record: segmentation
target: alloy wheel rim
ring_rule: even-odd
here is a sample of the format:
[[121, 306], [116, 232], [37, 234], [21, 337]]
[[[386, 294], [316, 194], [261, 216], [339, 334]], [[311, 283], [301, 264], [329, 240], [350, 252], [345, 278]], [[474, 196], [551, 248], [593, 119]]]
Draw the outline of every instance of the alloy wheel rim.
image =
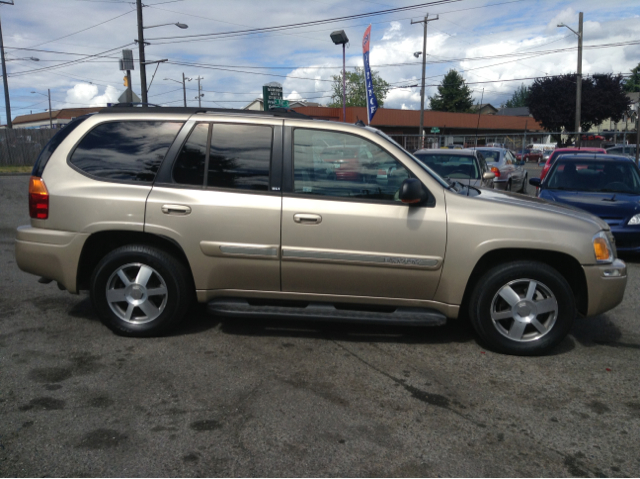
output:
[[150, 322], [158, 318], [165, 308], [168, 297], [168, 291], [165, 281], [157, 271], [149, 266], [141, 263], [130, 263], [119, 267], [109, 278], [106, 287], [106, 297], [108, 305], [116, 316], [123, 321], [133, 324], [142, 324]]
[[540, 281], [522, 278], [509, 282], [500, 288], [492, 300], [490, 312], [492, 323], [499, 333], [510, 340], [518, 342], [527, 342], [539, 340], [551, 331], [557, 319], [559, 310], [557, 300], [549, 288]]

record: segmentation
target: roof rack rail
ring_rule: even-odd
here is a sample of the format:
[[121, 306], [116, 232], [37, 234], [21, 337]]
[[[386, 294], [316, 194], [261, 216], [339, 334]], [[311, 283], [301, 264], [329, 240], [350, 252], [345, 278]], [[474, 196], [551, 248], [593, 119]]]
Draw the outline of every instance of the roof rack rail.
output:
[[152, 107], [153, 112], [163, 113], [184, 114], [211, 113], [219, 113], [239, 115], [263, 116], [304, 119], [312, 119], [312, 117], [303, 114], [291, 109], [281, 108], [276, 108], [268, 111], [256, 110], [229, 109], [219, 108], [171, 107], [163, 107], [158, 105], [139, 103], [120, 103], [111, 105], [103, 109], [98, 113], [140, 113], [142, 109], [146, 109]]

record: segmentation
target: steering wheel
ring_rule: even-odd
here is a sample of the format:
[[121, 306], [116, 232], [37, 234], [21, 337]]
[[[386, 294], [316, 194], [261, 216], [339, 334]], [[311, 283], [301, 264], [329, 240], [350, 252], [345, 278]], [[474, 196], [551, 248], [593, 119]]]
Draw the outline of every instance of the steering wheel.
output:
[[617, 181], [605, 185], [604, 188], [605, 189], [626, 191], [632, 191], [632, 189], [626, 184], [623, 182]]

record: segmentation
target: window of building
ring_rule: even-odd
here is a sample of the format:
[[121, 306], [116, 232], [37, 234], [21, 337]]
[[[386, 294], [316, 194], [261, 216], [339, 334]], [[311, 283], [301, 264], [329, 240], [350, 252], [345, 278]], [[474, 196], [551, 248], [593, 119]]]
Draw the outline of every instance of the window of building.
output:
[[80, 142], [73, 153], [70, 162], [85, 173], [104, 179], [148, 183], [152, 183], [166, 153], [183, 124], [182, 122], [144, 121], [117, 121], [100, 124], [88, 133]]

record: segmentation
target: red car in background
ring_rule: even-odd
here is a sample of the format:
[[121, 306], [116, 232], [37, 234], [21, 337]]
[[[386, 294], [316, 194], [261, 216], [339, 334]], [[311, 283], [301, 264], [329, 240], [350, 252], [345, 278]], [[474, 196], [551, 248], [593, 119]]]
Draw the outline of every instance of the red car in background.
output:
[[538, 163], [542, 157], [543, 152], [539, 149], [527, 149], [522, 159], [523, 161], [528, 162], [530, 161]]
[[541, 182], [545, 177], [551, 167], [558, 156], [565, 154], [575, 154], [588, 152], [597, 153], [606, 153], [606, 149], [600, 148], [590, 147], [578, 148], [572, 147], [574, 148], [560, 148], [553, 150], [553, 151], [546, 162], [540, 175]]

